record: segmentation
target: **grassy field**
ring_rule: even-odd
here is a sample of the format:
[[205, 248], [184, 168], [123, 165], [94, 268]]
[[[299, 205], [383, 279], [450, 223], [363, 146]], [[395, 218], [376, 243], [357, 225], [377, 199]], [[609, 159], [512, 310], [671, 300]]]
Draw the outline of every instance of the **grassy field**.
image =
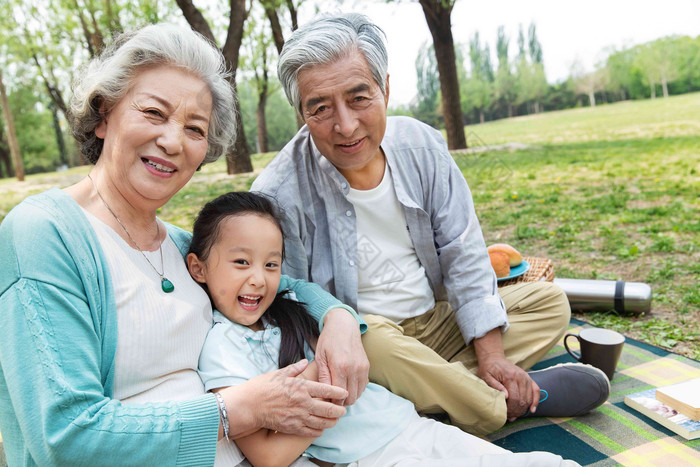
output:
[[[556, 277], [622, 280], [649, 283], [653, 290], [652, 312], [644, 316], [620, 316], [614, 313], [588, 313], [579, 317], [594, 324], [619, 330], [627, 335], [700, 360], [700, 200], [700, 93], [650, 101], [624, 103], [514, 118], [466, 128], [470, 147], [507, 145], [506, 149], [453, 154], [471, 187], [487, 243], [499, 241], [512, 244], [527, 256], [545, 256], [554, 260]], [[226, 191], [248, 189], [256, 174], [227, 176], [222, 161], [206, 167], [159, 212], [163, 219], [189, 229], [194, 216], [204, 201]], [[0, 179], [0, 220], [24, 197], [53, 186], [66, 186], [83, 177], [90, 168], [80, 167], [64, 172], [31, 176], [23, 183]], [[254, 155], [256, 171], [264, 167], [274, 154]]]

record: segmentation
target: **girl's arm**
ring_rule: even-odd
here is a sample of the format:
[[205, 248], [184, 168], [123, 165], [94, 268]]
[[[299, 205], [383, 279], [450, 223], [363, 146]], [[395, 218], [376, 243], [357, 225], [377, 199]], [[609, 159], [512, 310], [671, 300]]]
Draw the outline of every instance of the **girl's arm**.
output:
[[[296, 459], [311, 445], [316, 438], [291, 435], [266, 429], [261, 429], [252, 434], [235, 439], [236, 443], [253, 466], [288, 466]], [[312, 361], [298, 377], [311, 381], [318, 381], [318, 368], [315, 361]]]

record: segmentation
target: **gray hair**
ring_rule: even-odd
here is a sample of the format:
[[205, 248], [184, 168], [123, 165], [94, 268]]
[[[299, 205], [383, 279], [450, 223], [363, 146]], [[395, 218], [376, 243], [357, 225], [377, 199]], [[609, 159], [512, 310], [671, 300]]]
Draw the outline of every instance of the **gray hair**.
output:
[[94, 164], [99, 158], [103, 148], [103, 140], [96, 137], [95, 130], [102, 120], [101, 105], [110, 111], [128, 92], [134, 77], [139, 71], [150, 66], [169, 65], [183, 68], [193, 73], [206, 83], [212, 97], [212, 112], [208, 134], [208, 149], [204, 162], [213, 162], [228, 150], [236, 134], [236, 117], [234, 107], [235, 93], [228, 80], [229, 76], [222, 53], [205, 38], [191, 29], [170, 24], [157, 24], [147, 26], [136, 31], [122, 34], [97, 57], [92, 60], [78, 73], [73, 85], [73, 95], [71, 99], [69, 117], [73, 134], [87, 160]]
[[278, 68], [278, 76], [290, 104], [301, 114], [301, 98], [298, 85], [298, 74], [303, 68], [329, 64], [345, 57], [352, 52], [358, 51], [362, 53], [367, 61], [371, 74], [385, 96], [388, 65], [388, 56], [385, 41], [386, 37], [381, 28], [371, 22], [366, 16], [355, 13], [349, 13], [330, 16], [322, 16], [296, 30], [285, 44], [279, 57]]

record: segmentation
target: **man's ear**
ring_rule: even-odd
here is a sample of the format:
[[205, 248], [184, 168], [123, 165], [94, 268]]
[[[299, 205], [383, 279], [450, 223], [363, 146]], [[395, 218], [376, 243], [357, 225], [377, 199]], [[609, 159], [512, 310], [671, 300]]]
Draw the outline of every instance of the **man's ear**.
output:
[[187, 257], [187, 266], [190, 274], [196, 282], [201, 283], [206, 283], [206, 273], [205, 269], [204, 264], [194, 253], [189, 253]]

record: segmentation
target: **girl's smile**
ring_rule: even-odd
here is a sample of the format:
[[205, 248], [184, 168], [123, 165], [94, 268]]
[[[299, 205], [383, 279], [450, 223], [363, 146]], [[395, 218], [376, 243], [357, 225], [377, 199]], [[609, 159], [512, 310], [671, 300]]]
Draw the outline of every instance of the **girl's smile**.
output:
[[232, 321], [256, 330], [262, 330], [261, 317], [276, 297], [280, 281], [283, 243], [282, 234], [278, 227], [270, 218], [254, 214], [244, 214], [229, 217], [221, 222], [216, 240], [204, 262], [194, 255], [189, 255], [190, 270], [196, 281], [206, 283], [215, 308]]

